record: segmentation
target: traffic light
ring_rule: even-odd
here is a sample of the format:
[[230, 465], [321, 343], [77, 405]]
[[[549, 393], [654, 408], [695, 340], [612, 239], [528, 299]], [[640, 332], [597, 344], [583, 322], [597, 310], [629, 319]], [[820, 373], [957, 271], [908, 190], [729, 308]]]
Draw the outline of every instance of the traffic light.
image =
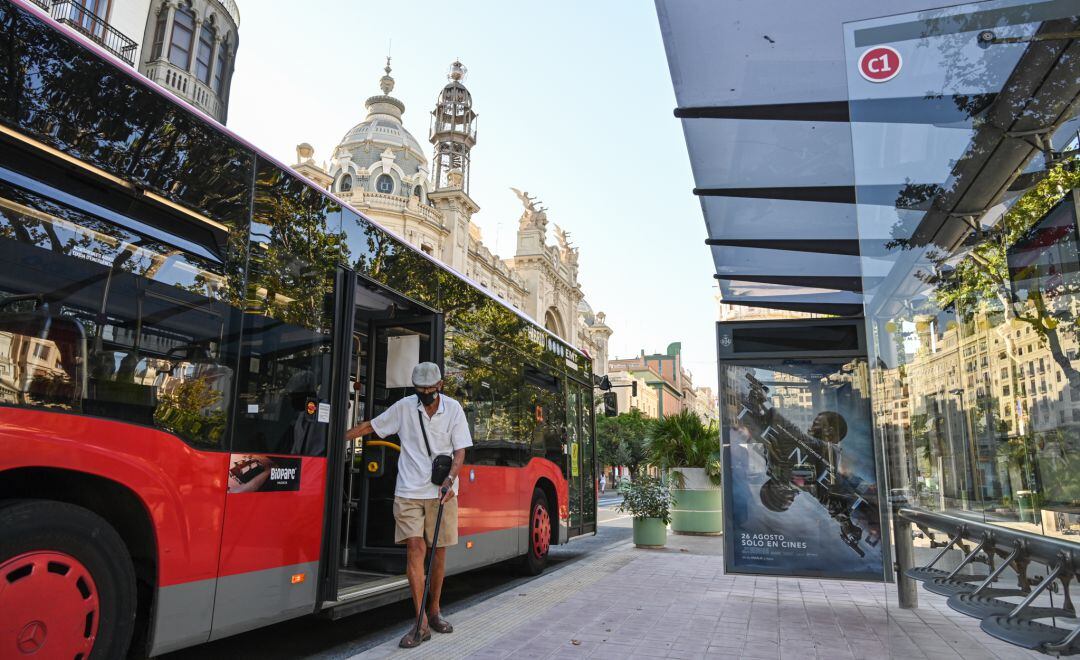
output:
[[638, 384], [636, 380], [633, 380], [631, 384], [631, 395], [636, 398], [638, 394]]
[[608, 391], [603, 394], [604, 412], [604, 416], [611, 417], [617, 416], [618, 412], [617, 396], [615, 392]]

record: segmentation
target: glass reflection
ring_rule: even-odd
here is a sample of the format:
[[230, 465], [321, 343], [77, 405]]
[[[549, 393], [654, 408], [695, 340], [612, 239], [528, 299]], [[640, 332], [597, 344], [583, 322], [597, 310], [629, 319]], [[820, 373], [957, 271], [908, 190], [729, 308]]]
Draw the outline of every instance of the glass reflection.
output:
[[[847, 27], [858, 222], [866, 272], [881, 276], [865, 286], [876, 429], [886, 448], [892, 483], [917, 507], [957, 513], [1032, 532], [1070, 538], [1080, 510], [1080, 363], [1080, 298], [1076, 189], [1080, 182], [1075, 135], [1057, 131], [1069, 118], [1080, 67], [1074, 58], [1043, 60], [1046, 52], [1062, 46], [1036, 37], [1060, 27], [1050, 5], [998, 2], [862, 22]], [[884, 86], [861, 80], [854, 62], [870, 41], [887, 37], [904, 57], [904, 72]], [[867, 110], [900, 100], [910, 111], [906, 117], [875, 115]], [[958, 116], [948, 121], [942, 103], [950, 104]]]
[[0, 183], [0, 253], [10, 267], [0, 277], [0, 404], [65, 410], [160, 428], [204, 449], [223, 445], [235, 360], [228, 334], [237, 328], [237, 313], [228, 303], [239, 288], [222, 264], [186, 253], [175, 244], [121, 228], [29, 192]]
[[327, 425], [318, 421], [319, 408], [330, 401], [332, 339], [334, 319], [334, 283], [341, 252], [341, 209], [336, 203], [269, 162], [260, 162], [256, 181], [255, 202], [250, 241], [244, 339], [239, 376], [239, 408], [232, 450], [241, 451], [313, 455], [325, 454]]
[[250, 206], [250, 184], [253, 158], [246, 150], [183, 107], [152, 91], [23, 10], [5, 2], [0, 7], [0, 114], [7, 124], [32, 138], [128, 181], [135, 182], [171, 200], [186, 205], [222, 224], [243, 226]]

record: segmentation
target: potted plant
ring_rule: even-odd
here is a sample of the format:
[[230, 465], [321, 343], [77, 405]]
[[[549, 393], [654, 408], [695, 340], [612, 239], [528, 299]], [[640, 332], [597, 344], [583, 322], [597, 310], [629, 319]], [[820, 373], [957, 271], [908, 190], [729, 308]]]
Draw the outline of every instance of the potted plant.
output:
[[670, 510], [671, 504], [671, 496], [667, 486], [658, 477], [640, 476], [622, 486], [623, 501], [616, 507], [618, 511], [631, 515], [633, 519], [633, 539], [637, 547], [650, 548], [658, 548], [666, 545], [667, 527], [671, 520]]
[[705, 424], [693, 411], [685, 410], [657, 421], [653, 430], [649, 450], [651, 463], [666, 471], [672, 483], [672, 532], [682, 534], [717, 535], [722, 533], [721, 453], [718, 428], [715, 423]]

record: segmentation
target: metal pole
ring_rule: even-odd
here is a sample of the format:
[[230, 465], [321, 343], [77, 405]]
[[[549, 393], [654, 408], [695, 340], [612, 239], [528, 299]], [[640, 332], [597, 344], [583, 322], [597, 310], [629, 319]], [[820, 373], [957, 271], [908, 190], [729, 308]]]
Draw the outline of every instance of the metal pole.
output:
[[901, 507], [894, 505], [892, 520], [893, 531], [895, 543], [895, 567], [897, 579], [897, 593], [899, 608], [904, 609], [914, 609], [918, 607], [918, 594], [916, 581], [905, 574], [906, 570], [914, 566], [914, 548], [911, 527], [910, 523], [900, 518], [898, 512]]
[[[425, 573], [425, 582], [414, 632], [414, 640], [419, 641], [421, 637], [421, 624], [425, 613], [427, 600], [429, 592], [431, 572], [435, 554], [437, 550], [437, 545], [443, 512], [444, 503], [441, 496], [437, 514], [436, 521], [432, 539], [430, 552]], [[445, 496], [447, 492], [447, 487], [443, 486], [440, 490], [440, 495]]]

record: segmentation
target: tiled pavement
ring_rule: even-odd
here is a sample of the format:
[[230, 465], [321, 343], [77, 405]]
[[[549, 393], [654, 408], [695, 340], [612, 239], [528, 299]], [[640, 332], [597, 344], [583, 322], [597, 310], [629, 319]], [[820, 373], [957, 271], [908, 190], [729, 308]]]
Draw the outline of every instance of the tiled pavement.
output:
[[1046, 658], [994, 640], [978, 628], [978, 621], [949, 610], [941, 597], [919, 590], [920, 607], [915, 610], [898, 610], [893, 589], [869, 583], [724, 575], [722, 567], [721, 538], [670, 536], [665, 551], [641, 550], [626, 543], [499, 595], [454, 615], [455, 633], [438, 635], [415, 650], [400, 650], [393, 641], [354, 657], [359, 658], [593, 658], [598, 659], [651, 658], [871, 659], [884, 658]]

